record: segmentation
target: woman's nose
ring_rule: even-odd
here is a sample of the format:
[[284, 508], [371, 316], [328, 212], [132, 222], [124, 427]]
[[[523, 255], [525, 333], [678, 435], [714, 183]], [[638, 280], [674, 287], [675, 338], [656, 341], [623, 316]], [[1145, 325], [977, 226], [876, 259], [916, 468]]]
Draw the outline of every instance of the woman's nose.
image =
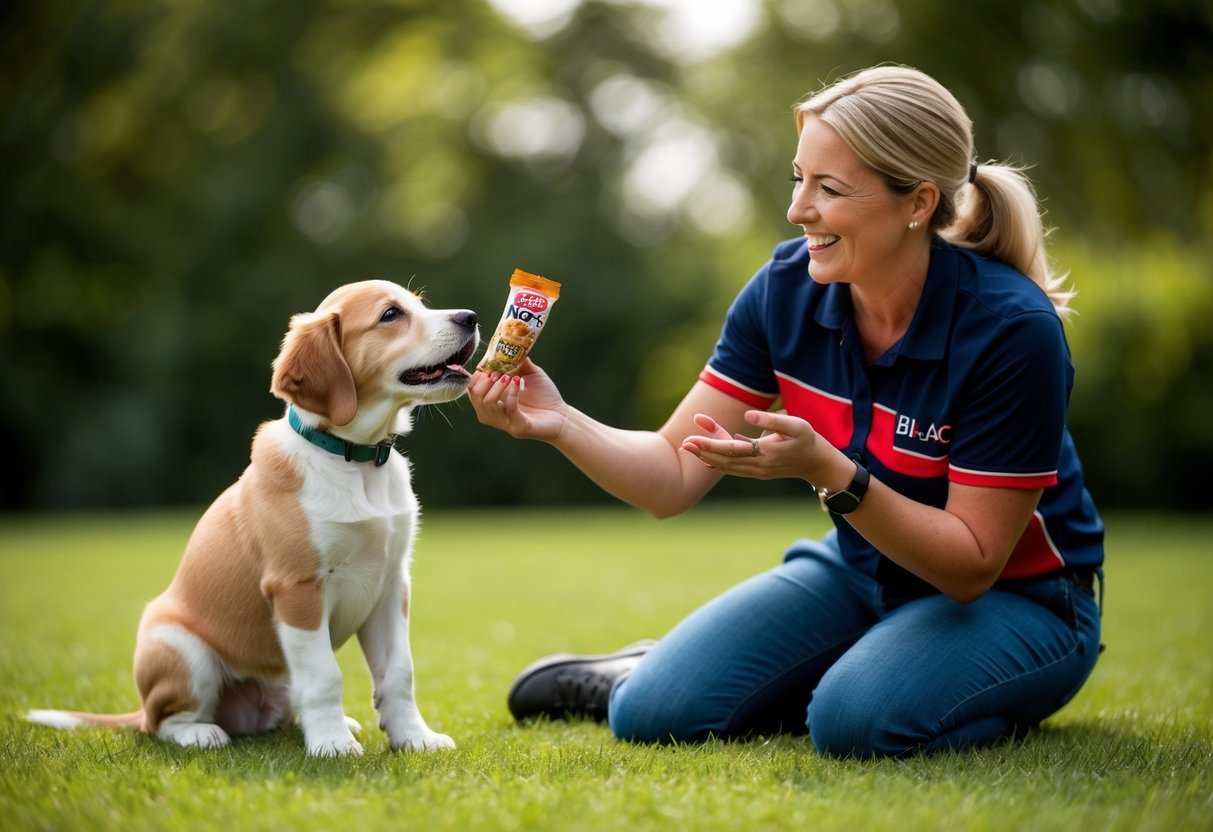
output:
[[796, 190], [789, 206], [787, 216], [790, 223], [796, 225], [803, 225], [813, 223], [818, 217], [815, 205], [807, 193], [807, 188], [801, 187]]

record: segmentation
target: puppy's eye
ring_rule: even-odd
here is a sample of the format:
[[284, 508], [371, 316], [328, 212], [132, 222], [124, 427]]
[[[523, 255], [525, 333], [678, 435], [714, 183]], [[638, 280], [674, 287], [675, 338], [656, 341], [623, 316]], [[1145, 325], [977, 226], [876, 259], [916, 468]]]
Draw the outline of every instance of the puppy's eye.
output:
[[380, 322], [389, 322], [397, 319], [404, 315], [402, 310], [395, 306], [391, 306], [384, 311], [381, 316]]

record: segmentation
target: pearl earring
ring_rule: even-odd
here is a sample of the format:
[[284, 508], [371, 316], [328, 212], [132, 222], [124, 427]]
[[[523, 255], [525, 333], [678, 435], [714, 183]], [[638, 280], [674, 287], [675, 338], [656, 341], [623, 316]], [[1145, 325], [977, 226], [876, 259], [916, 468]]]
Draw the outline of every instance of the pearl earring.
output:
[[916, 221], [911, 221], [908, 226], [910, 230], [915, 230], [918, 226], [918, 221], [914, 220]]

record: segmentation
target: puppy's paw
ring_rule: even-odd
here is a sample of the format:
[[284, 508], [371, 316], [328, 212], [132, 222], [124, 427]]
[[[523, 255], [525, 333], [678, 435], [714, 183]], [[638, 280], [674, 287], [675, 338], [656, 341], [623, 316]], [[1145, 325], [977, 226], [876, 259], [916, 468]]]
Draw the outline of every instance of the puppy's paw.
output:
[[228, 746], [231, 741], [229, 736], [219, 725], [208, 723], [194, 722], [172, 723], [167, 721], [159, 726], [157, 734], [160, 738], [171, 741], [186, 747], [209, 748], [218, 748]]
[[432, 751], [456, 748], [455, 743], [448, 735], [437, 733], [425, 727], [425, 730], [413, 731], [400, 737], [389, 737], [390, 748], [394, 751]]
[[357, 735], [361, 733], [362, 729], [361, 723], [355, 719], [347, 715], [344, 718], [345, 724], [349, 731], [354, 734]]
[[308, 755], [322, 757], [359, 756], [363, 754], [363, 748], [344, 725], [339, 729], [328, 732], [316, 732], [316, 736], [310, 735], [305, 736]]

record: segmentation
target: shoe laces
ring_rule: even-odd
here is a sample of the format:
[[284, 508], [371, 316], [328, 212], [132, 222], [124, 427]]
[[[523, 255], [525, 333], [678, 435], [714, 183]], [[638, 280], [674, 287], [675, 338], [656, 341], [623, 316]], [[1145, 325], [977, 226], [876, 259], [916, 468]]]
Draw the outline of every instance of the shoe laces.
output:
[[570, 667], [558, 672], [553, 681], [556, 708], [574, 714], [584, 714], [600, 719], [606, 716], [610, 691], [617, 678], [582, 667]]

